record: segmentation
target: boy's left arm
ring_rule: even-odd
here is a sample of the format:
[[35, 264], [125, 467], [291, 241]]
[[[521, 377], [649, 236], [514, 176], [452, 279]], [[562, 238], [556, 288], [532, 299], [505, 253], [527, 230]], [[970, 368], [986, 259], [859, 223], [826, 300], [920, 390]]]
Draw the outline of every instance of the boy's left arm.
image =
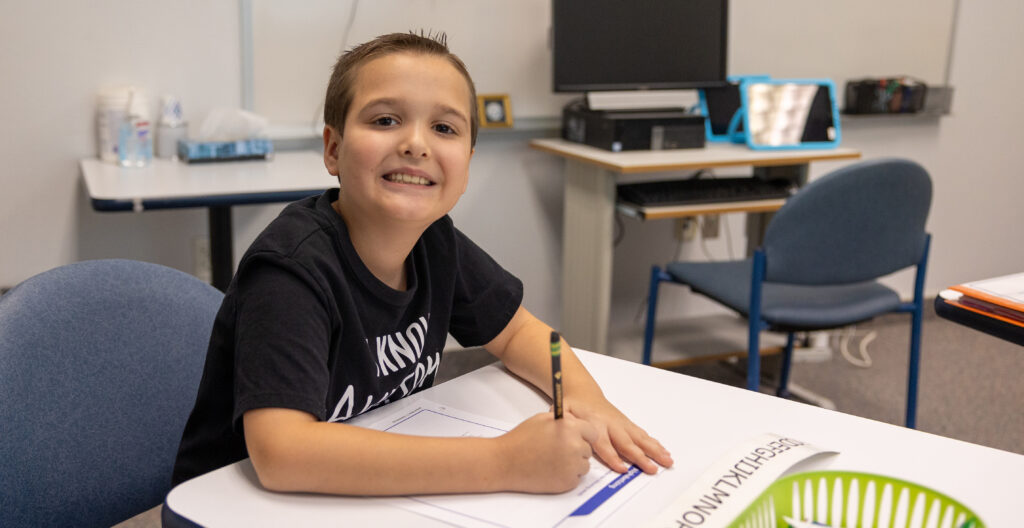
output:
[[[658, 465], [669, 468], [674, 462], [667, 450], [608, 401], [595, 381], [563, 339], [561, 358], [563, 377], [564, 409], [575, 416], [593, 424], [598, 430], [598, 439], [592, 445], [595, 455], [615, 471], [622, 473], [629, 469], [624, 460], [637, 465], [646, 473], [655, 474]], [[551, 396], [551, 359], [549, 351], [551, 328], [520, 306], [510, 322], [485, 348], [504, 363], [507, 368]]]

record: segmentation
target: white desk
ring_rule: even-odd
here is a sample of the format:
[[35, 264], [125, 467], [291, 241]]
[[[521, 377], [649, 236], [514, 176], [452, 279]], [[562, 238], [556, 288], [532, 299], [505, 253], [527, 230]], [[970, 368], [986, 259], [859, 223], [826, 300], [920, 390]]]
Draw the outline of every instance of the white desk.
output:
[[[992, 449], [760, 394], [588, 352], [578, 352], [611, 401], [663, 443], [673, 454], [676, 467], [659, 475], [637, 495], [609, 518], [605, 526], [640, 526], [672, 503], [710, 464], [739, 443], [761, 432], [774, 432], [841, 452], [828, 463], [828, 469], [841, 469], [886, 475], [914, 482], [953, 496], [975, 511], [989, 527], [1019, 526], [1020, 475], [1024, 473], [1024, 456]], [[165, 526], [181, 526], [183, 519], [205, 526], [430, 526], [443, 524], [397, 507], [387, 499], [274, 493], [263, 490], [257, 482], [250, 463], [246, 460], [181, 484], [167, 496], [164, 511]], [[549, 402], [530, 387], [493, 364], [415, 395], [481, 415], [513, 423], [548, 409]]]
[[[530, 142], [530, 147], [566, 158], [563, 228], [562, 289], [562, 315], [560, 329], [572, 345], [605, 354], [611, 297], [613, 229], [616, 201], [616, 180], [619, 175], [746, 166], [754, 167], [755, 173], [770, 176], [780, 172], [806, 181], [807, 165], [812, 161], [857, 159], [861, 152], [850, 148], [764, 151], [753, 150], [741, 145], [712, 143], [701, 149], [612, 152], [560, 139], [538, 139]], [[648, 219], [728, 212], [768, 212], [780, 208], [781, 201], [754, 201], [653, 211]]]
[[213, 286], [225, 290], [233, 273], [231, 217], [230, 209], [232, 205], [286, 202], [321, 193], [326, 189], [338, 185], [337, 179], [326, 172], [321, 155], [310, 151], [276, 153], [271, 160], [191, 164], [155, 158], [151, 165], [143, 168], [124, 168], [95, 159], [85, 159], [80, 162], [83, 177], [94, 209], [98, 211], [142, 211], [152, 209], [208, 207]]

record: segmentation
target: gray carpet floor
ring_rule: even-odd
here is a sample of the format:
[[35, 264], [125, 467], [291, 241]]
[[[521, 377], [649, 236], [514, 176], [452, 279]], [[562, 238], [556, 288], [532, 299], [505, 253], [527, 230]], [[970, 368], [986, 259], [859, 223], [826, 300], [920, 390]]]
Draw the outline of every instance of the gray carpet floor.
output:
[[[923, 323], [922, 355], [918, 401], [918, 430], [1012, 452], [1024, 454], [1024, 384], [1020, 380], [1024, 371], [1024, 348], [939, 318], [931, 310], [931, 302]], [[857, 327], [857, 336], [862, 336], [873, 330], [878, 334], [866, 347], [873, 363], [868, 369], [854, 366], [835, 351], [828, 361], [794, 363], [790, 381], [833, 401], [839, 411], [893, 424], [903, 425], [905, 407], [910, 325], [909, 314], [891, 314]], [[437, 383], [494, 362], [493, 358], [480, 348], [446, 352], [439, 371]], [[721, 362], [678, 368], [678, 372], [740, 387], [744, 386], [745, 374], [740, 363]], [[772, 386], [779, 364], [772, 358], [766, 358], [763, 367], [765, 386]], [[854, 355], [861, 337], [854, 337], [849, 348]], [[619, 354], [612, 350], [616, 356], [630, 358], [633, 352]], [[832, 339], [832, 348], [837, 349], [838, 339]], [[625, 346], [618, 339], [615, 346]]]

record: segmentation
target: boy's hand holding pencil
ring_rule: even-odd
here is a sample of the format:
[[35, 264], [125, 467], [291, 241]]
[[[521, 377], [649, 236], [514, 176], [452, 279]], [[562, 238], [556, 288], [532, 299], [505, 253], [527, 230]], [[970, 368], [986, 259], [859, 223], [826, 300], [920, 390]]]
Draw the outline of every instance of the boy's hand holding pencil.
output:
[[632, 464], [648, 474], [657, 473], [659, 467], [670, 467], [673, 463], [672, 457], [664, 447], [609, 402], [600, 388], [568, 344], [558, 334], [521, 307], [500, 336], [484, 347], [501, 360], [510, 371], [548, 393], [552, 399], [552, 410], [532, 417], [499, 439], [504, 454], [510, 457], [508, 470], [528, 480], [514, 480], [515, 488], [525, 491], [564, 491], [572, 488], [589, 469], [588, 458], [593, 455], [615, 472], [626, 473]]
[[[576, 399], [570, 411], [576, 417], [588, 421], [596, 428], [597, 436], [590, 442], [595, 455], [613, 470], [624, 474], [629, 468], [629, 463], [635, 464], [646, 473], [652, 474], [657, 472], [658, 466], [669, 467], [673, 462], [670, 454], [660, 443], [631, 421], [608, 401], [599, 390], [596, 395]], [[552, 371], [552, 392], [554, 419], [561, 419], [565, 411], [561, 357], [561, 337], [553, 330], [550, 335], [550, 347]]]
[[511, 431], [495, 439], [500, 443], [503, 461], [509, 466], [502, 473], [508, 480], [507, 488], [535, 493], [557, 493], [572, 490], [590, 470], [591, 446], [598, 438], [598, 432], [592, 425], [569, 414], [560, 419], [555, 419], [550, 411], [537, 414], [521, 423]]

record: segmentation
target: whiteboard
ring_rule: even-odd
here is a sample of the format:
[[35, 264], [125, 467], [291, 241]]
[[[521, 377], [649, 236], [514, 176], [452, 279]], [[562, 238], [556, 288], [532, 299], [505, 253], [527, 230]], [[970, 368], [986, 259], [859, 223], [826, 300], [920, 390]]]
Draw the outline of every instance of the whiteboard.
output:
[[[304, 0], [296, 3], [277, 0], [240, 0], [251, 25], [251, 57], [252, 87], [253, 110], [277, 124], [314, 124], [322, 113], [322, 101], [331, 69], [340, 52], [383, 33], [421, 30], [447, 32], [449, 48], [465, 62], [476, 83], [478, 93], [509, 93], [515, 118], [557, 116], [572, 94], [553, 94], [549, 42], [550, 0]], [[767, 74], [777, 78], [832, 78], [840, 89], [848, 79], [908, 75], [932, 84], [945, 84], [957, 0], [770, 0], [730, 0], [728, 66], [729, 74]]]

